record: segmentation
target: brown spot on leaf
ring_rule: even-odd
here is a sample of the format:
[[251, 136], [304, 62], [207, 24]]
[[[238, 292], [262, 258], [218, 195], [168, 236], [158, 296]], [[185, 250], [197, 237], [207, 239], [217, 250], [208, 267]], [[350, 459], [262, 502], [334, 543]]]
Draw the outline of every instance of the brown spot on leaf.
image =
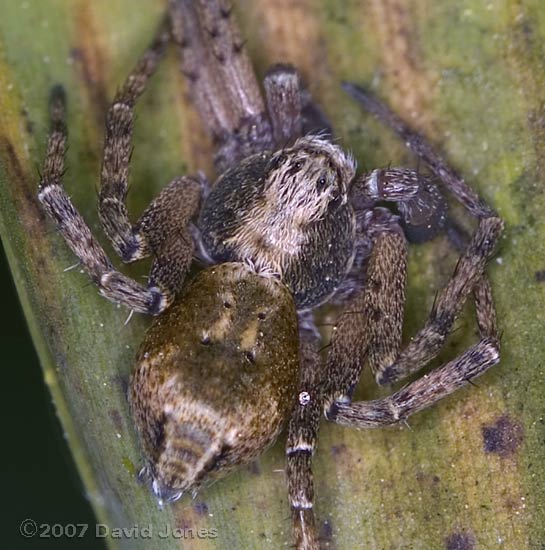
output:
[[429, 112], [428, 106], [432, 99], [435, 82], [431, 74], [426, 71], [419, 45], [419, 38], [411, 7], [401, 0], [373, 0], [366, 5], [366, 16], [373, 19], [373, 25], [376, 30], [377, 38], [381, 43], [382, 60], [381, 69], [384, 74], [391, 102], [399, 113], [408, 119], [413, 119], [416, 113], [420, 130], [425, 130], [430, 134]]
[[522, 425], [516, 421], [512, 419], [507, 415], [502, 415], [495, 423], [482, 428], [483, 443], [485, 452], [497, 454], [503, 458], [509, 457], [515, 453], [522, 442], [524, 437]]
[[471, 550], [475, 549], [475, 541], [474, 537], [471, 533], [467, 532], [454, 532], [446, 538], [445, 542], [445, 546], [446, 550]]
[[75, 36], [76, 42], [71, 50], [71, 55], [78, 73], [88, 93], [90, 103], [93, 107], [97, 125], [102, 128], [104, 124], [104, 117], [109, 104], [106, 83], [106, 57], [100, 41], [100, 33], [92, 9], [92, 4], [83, 0], [75, 4], [74, 15], [76, 32]]
[[320, 29], [319, 12], [315, 3], [310, 0], [300, 0], [296, 2], [289, 0], [268, 0], [264, 2], [253, 2], [249, 14], [254, 25], [260, 29], [261, 51], [265, 50], [270, 61], [279, 61], [292, 64], [300, 70], [309, 82], [319, 81], [327, 70], [327, 57], [324, 51], [324, 44]]
[[13, 194], [20, 203], [21, 221], [29, 233], [33, 235], [44, 234], [45, 214], [38, 206], [38, 201], [36, 196], [31, 192], [30, 187], [32, 180], [28, 171], [24, 168], [22, 163], [18, 157], [14, 147], [10, 141], [4, 137], [0, 137], [0, 156], [4, 159], [6, 171], [8, 175], [8, 180], [13, 188]]

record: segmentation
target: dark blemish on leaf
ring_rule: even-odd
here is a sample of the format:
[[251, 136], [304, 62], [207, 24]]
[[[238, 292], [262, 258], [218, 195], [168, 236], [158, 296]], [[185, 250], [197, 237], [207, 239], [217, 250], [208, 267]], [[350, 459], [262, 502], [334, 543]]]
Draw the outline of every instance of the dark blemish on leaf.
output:
[[247, 470], [254, 475], [258, 476], [261, 475], [261, 471], [259, 465], [257, 461], [253, 461], [255, 462], [251, 462], [247, 467]]
[[27, 133], [32, 135], [34, 132], [34, 124], [32, 120], [31, 120], [27, 109], [23, 108], [20, 113], [23, 118], [25, 121], [25, 128]]
[[324, 522], [323, 520], [320, 530], [319, 539], [324, 542], [328, 542], [332, 541], [333, 535], [333, 529], [332, 525], [331, 520], [325, 520]]
[[[72, 387], [78, 395], [79, 396], [83, 396], [84, 394], [83, 387], [80, 381], [76, 379], [72, 381]], [[56, 361], [56, 365], [59, 365], [58, 361], [57, 363]], [[67, 370], [66, 366], [65, 368], [65, 372]]]
[[12, 184], [18, 185], [26, 181], [27, 177], [13, 147], [12, 143], [7, 139], [3, 137], [0, 143], [0, 154], [4, 151], [7, 158], [7, 167], [10, 173], [10, 179], [15, 180]]
[[445, 541], [445, 546], [446, 550], [475, 550], [475, 541], [474, 537], [471, 533], [465, 532], [455, 532], [448, 536]]
[[193, 503], [193, 508], [196, 513], [200, 516], [202, 516], [207, 515], [209, 510], [207, 504], [204, 502], [198, 502], [194, 504]]
[[116, 409], [111, 409], [108, 413], [114, 425], [117, 432], [121, 432], [123, 429], [123, 425], [122, 416], [118, 410]]
[[77, 69], [77, 71], [88, 92], [94, 111], [95, 118], [97, 123], [100, 121], [103, 125], [104, 118], [108, 107], [108, 101], [105, 86], [99, 81], [97, 81], [92, 68], [95, 64], [89, 58], [92, 54], [88, 52], [81, 47], [73, 47], [70, 52], [70, 57]]
[[112, 378], [114, 385], [119, 385], [124, 396], [127, 397], [128, 393], [129, 382], [126, 376], [116, 375]]
[[543, 270], [539, 270], [535, 272], [535, 278], [537, 282], [545, 282], [545, 269]]
[[346, 445], [344, 444], [338, 444], [340, 445], [336, 445], [332, 446], [331, 451], [333, 457], [338, 457], [346, 453], [347, 449]]
[[513, 420], [507, 415], [503, 415], [497, 419], [495, 423], [482, 428], [483, 443], [485, 452], [497, 454], [503, 458], [513, 455], [518, 449], [524, 438], [523, 428], [521, 424]]

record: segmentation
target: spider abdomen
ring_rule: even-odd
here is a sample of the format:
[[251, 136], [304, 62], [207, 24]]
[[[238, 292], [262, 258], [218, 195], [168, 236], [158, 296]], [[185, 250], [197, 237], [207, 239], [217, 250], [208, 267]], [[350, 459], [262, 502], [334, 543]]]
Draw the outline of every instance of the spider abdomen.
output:
[[297, 317], [289, 290], [277, 280], [259, 276], [242, 264], [224, 264], [202, 271], [167, 311], [156, 320], [149, 330], [138, 355], [137, 365], [130, 384], [130, 403], [147, 461], [147, 468], [155, 492], [161, 500], [175, 500], [183, 491], [197, 489], [202, 483], [221, 476], [233, 468], [257, 458], [276, 438], [291, 407], [297, 379], [298, 365]]

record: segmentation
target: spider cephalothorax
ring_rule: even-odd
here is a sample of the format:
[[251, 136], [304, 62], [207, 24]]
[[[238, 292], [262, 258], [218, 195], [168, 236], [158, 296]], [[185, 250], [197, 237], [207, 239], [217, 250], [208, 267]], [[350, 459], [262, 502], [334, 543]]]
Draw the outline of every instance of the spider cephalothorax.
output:
[[[38, 198], [104, 297], [137, 311], [157, 315], [139, 351], [129, 390], [131, 410], [144, 452], [144, 471], [159, 501], [172, 501], [259, 455], [274, 440], [289, 417], [286, 451], [288, 488], [297, 548], [318, 549], [314, 520], [311, 462], [321, 415], [337, 423], [358, 428], [391, 425], [445, 397], [499, 361], [499, 344], [493, 300], [484, 269], [502, 229], [502, 221], [421, 137], [363, 89], [349, 84], [344, 87], [357, 101], [396, 131], [449, 190], [479, 222], [444, 290], [438, 292], [426, 324], [403, 349], [401, 343], [407, 267], [407, 240], [422, 241], [433, 237], [446, 223], [446, 204], [433, 179], [409, 168], [385, 168], [355, 177], [355, 162], [330, 140], [330, 126], [291, 66], [278, 65], [267, 74], [262, 95], [230, 13], [219, 1], [170, 0], [169, 17], [108, 110], [99, 202], [100, 220], [114, 249], [126, 263], [147, 256], [154, 257], [149, 278], [145, 286], [118, 272], [63, 189], [65, 140], [64, 95], [58, 87], [52, 92], [52, 128]], [[203, 202], [203, 178], [179, 177], [164, 188], [135, 224], [129, 220], [126, 204], [134, 107], [170, 40], [179, 46], [195, 104], [218, 149], [215, 160], [220, 175]], [[390, 396], [371, 402], [351, 402], [364, 363], [368, 363], [378, 383], [396, 382], [421, 369], [439, 353], [469, 295], [474, 295], [480, 340], [461, 355]], [[337, 319], [324, 365], [320, 356], [320, 335], [313, 321], [313, 309], [332, 298], [343, 308]], [[195, 250], [194, 239], [198, 241], [201, 258], [217, 265], [203, 270], [185, 283]], [[397, 206], [397, 215], [384, 206], [389, 203]]]
[[350, 269], [354, 252], [355, 228], [354, 212], [348, 200], [348, 187], [355, 174], [355, 162], [337, 146], [317, 136], [309, 136], [298, 140], [293, 147], [270, 153], [266, 152], [249, 157], [221, 176], [205, 202], [200, 218], [203, 245], [213, 261], [250, 261], [259, 270], [265, 270], [278, 275], [293, 293], [298, 309], [306, 309], [321, 303], [336, 290]]

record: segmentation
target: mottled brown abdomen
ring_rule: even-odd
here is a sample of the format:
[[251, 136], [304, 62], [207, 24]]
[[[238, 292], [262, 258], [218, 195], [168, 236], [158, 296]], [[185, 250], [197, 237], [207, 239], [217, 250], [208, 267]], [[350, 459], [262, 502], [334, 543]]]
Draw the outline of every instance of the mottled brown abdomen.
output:
[[129, 395], [131, 407], [146, 459], [146, 469], [151, 478], [154, 492], [162, 500], [175, 500], [183, 491], [196, 489], [205, 481], [219, 477], [233, 468], [256, 458], [275, 440], [291, 407], [294, 397], [298, 373], [298, 339], [295, 307], [288, 289], [275, 279], [259, 276], [242, 264], [230, 263], [213, 267], [201, 272], [170, 308], [152, 324], [138, 354], [136, 368], [131, 380]]

